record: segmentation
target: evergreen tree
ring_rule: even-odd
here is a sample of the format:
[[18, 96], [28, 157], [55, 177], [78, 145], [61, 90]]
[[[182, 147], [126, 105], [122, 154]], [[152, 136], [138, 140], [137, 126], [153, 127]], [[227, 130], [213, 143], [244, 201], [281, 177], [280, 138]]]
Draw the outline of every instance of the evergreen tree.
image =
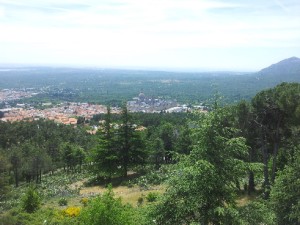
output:
[[192, 149], [192, 139], [191, 134], [192, 136], [191, 129], [187, 127], [189, 126], [187, 125], [185, 125], [181, 127], [178, 139], [176, 142], [176, 144], [177, 152], [181, 154], [190, 154], [190, 153]]
[[[252, 105], [254, 109], [254, 120], [256, 124], [256, 131], [258, 143], [262, 153], [264, 166], [264, 179], [265, 197], [268, 198], [270, 190], [270, 185], [274, 183], [277, 170], [278, 159], [278, 155], [281, 155], [280, 150], [283, 149], [283, 140], [289, 136], [290, 131], [290, 127], [299, 124], [297, 112], [300, 108], [300, 84], [294, 83], [282, 83], [274, 88], [262, 91], [255, 96], [252, 100]], [[269, 163], [271, 159], [271, 174], [269, 171]]]
[[194, 223], [205, 224], [238, 224], [235, 193], [237, 192], [236, 183], [246, 175], [247, 165], [242, 159], [247, 153], [247, 148], [244, 138], [240, 137], [239, 131], [233, 127], [232, 116], [229, 110], [225, 109], [217, 109], [199, 119], [198, 127], [194, 134], [196, 144], [190, 155], [182, 158], [176, 167], [176, 171], [169, 181], [170, 182], [166, 193], [158, 204], [154, 206], [154, 210], [150, 211], [150, 215], [155, 219], [157, 224], [189, 224]]
[[275, 179], [275, 183], [271, 191], [270, 200], [276, 215], [278, 225], [283, 225], [287, 224], [294, 225], [298, 225], [300, 222], [300, 191], [299, 187], [300, 183], [300, 156], [299, 152], [300, 149], [298, 145], [298, 151], [294, 161], [289, 163], [284, 169], [284, 170], [279, 172], [277, 178]]
[[141, 133], [135, 130], [135, 126], [132, 122], [132, 118], [127, 109], [125, 104], [122, 109], [121, 120], [121, 124], [118, 130], [118, 134], [117, 138], [118, 144], [118, 150], [119, 154], [123, 177], [127, 177], [127, 173], [130, 165], [131, 166], [136, 164], [140, 164], [144, 162], [146, 157], [146, 153], [143, 139]]
[[32, 213], [39, 209], [41, 204], [41, 198], [35, 187], [31, 186], [27, 189], [27, 190], [24, 197], [22, 199], [21, 203], [22, 209], [28, 213]]
[[9, 149], [9, 160], [11, 164], [11, 168], [13, 172], [14, 176], [15, 183], [15, 187], [18, 187], [19, 185], [19, 180], [22, 169], [22, 151], [20, 147], [15, 145]]
[[0, 201], [4, 199], [6, 194], [10, 188], [9, 187], [9, 168], [10, 166], [8, 161], [6, 157], [3, 155], [1, 149], [0, 151]]
[[173, 159], [173, 154], [175, 150], [175, 141], [174, 128], [172, 124], [170, 123], [164, 123], [160, 128], [160, 136], [163, 143], [164, 150], [165, 154], [164, 157], [165, 163], [171, 163]]
[[147, 146], [148, 152], [150, 158], [150, 162], [154, 164], [156, 169], [159, 169], [161, 165], [162, 164], [164, 163], [164, 159], [165, 153], [164, 149], [163, 142], [160, 137], [159, 138], [157, 134], [156, 136], [155, 134], [151, 136], [147, 142]]
[[119, 173], [118, 167], [120, 163], [120, 159], [117, 147], [118, 147], [116, 140], [116, 133], [115, 129], [112, 124], [111, 115], [111, 110], [108, 106], [103, 128], [100, 128], [97, 134], [97, 139], [98, 143], [93, 151], [92, 161], [95, 162], [94, 171], [98, 176], [102, 176], [110, 182], [111, 178]]
[[[240, 131], [240, 133], [246, 140], [248, 147], [249, 145], [247, 158], [245, 160], [251, 163], [256, 163], [260, 162], [260, 155], [258, 150], [259, 146], [257, 142], [257, 133], [261, 130], [257, 129], [257, 125], [254, 120], [255, 120], [255, 115], [251, 106], [251, 104], [245, 101], [241, 101], [241, 102], [236, 105], [237, 106], [232, 107], [233, 113], [235, 114], [236, 120], [236, 126]], [[253, 168], [249, 168], [248, 177], [248, 183], [249, 184], [245, 185], [249, 195], [255, 191], [255, 172]]]

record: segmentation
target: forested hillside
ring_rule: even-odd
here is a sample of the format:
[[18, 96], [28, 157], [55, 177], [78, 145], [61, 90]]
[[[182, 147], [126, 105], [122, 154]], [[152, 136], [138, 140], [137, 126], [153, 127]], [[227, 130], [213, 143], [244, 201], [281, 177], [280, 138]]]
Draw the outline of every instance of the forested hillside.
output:
[[[216, 99], [210, 112], [202, 113], [153, 114], [129, 113], [124, 105], [120, 115], [111, 115], [109, 106], [106, 115], [95, 116], [92, 123], [99, 124], [99, 130], [95, 135], [88, 133], [88, 127], [82, 124], [75, 127], [57, 124], [47, 120], [29, 121], [9, 123], [0, 122], [0, 139], [0, 189], [0, 224], [6, 225], [29, 224], [159, 224], [250, 224], [299, 224], [299, 176], [300, 87], [300, 83], [283, 83], [275, 87], [258, 92], [250, 101], [241, 101], [236, 104], [224, 106]], [[125, 191], [137, 194], [130, 199], [121, 193]], [[103, 191], [104, 186], [109, 188]], [[122, 192], [116, 192], [121, 188]]]

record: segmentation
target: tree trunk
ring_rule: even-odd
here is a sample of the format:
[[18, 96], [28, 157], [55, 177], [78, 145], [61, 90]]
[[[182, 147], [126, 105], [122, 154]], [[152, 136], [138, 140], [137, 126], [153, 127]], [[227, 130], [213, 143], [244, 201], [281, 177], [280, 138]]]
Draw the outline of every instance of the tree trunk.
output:
[[279, 149], [279, 145], [280, 139], [279, 134], [280, 122], [280, 120], [277, 124], [275, 136], [274, 146], [273, 155], [273, 163], [272, 167], [271, 182], [274, 183], [276, 172], [276, 162]]
[[126, 156], [123, 163], [123, 177], [126, 178], [127, 178], [128, 165], [128, 161]]
[[267, 149], [263, 144], [262, 148], [263, 154], [264, 173], [264, 198], [267, 199], [269, 198], [270, 190], [269, 174], [268, 169], [268, 153]]
[[253, 171], [249, 171], [249, 175], [248, 186], [248, 195], [249, 195], [254, 192], [255, 192], [255, 186], [254, 175]]
[[274, 146], [273, 158], [272, 171], [271, 178], [271, 182], [274, 183], [276, 172], [276, 161], [278, 153], [279, 148], [279, 144], [277, 143], [275, 143]]
[[[249, 195], [255, 191], [255, 183], [254, 172], [250, 170], [249, 171], [248, 187], [247, 192], [248, 190], [248, 195]], [[254, 151], [252, 147], [249, 152], [249, 159], [250, 163], [253, 162], [254, 155]]]
[[18, 173], [18, 168], [16, 167], [14, 171], [15, 179], [15, 186], [18, 187], [19, 187], [19, 180], [18, 176], [19, 178]]
[[42, 181], [42, 170], [40, 168], [39, 177], [39, 183], [43, 182]]

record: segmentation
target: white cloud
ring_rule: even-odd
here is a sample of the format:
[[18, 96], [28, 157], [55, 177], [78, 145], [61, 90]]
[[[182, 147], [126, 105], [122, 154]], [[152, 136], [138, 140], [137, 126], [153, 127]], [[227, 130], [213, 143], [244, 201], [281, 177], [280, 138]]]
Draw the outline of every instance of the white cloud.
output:
[[[15, 56], [20, 61], [22, 57], [26, 60], [32, 58], [32, 62], [39, 60], [54, 62], [65, 60], [69, 62], [97, 63], [100, 58], [102, 62], [113, 65], [141, 63], [148, 64], [150, 60], [157, 63], [158, 55], [174, 54], [170, 56], [161, 58], [161, 64], [171, 65], [173, 60], [177, 62], [181, 60], [185, 62], [196, 55], [190, 53], [190, 49], [229, 48], [252, 48], [261, 47], [276, 48], [280, 47], [285, 48], [295, 47], [300, 49], [300, 16], [292, 12], [299, 8], [300, 3], [289, 1], [289, 4], [284, 4], [278, 0], [274, 1], [272, 5], [265, 3], [255, 2], [254, 6], [238, 3], [225, 1], [191, 0], [115, 0], [98, 1], [94, 0], [80, 1], [64, 0], [66, 1], [50, 0], [39, 1], [35, 0], [26, 1], [16, 0], [0, 0], [0, 48], [5, 49], [4, 53], [11, 62]], [[7, 46], [19, 46], [9, 51]], [[294, 7], [289, 6], [293, 3]]]
[[5, 16], [5, 12], [3, 7], [0, 6], [0, 18], [4, 17]]

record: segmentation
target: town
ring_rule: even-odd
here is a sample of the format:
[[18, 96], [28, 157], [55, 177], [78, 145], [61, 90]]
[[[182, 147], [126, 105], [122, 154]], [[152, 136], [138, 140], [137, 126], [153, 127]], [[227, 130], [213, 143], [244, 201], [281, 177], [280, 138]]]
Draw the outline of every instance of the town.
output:
[[[5, 89], [5, 90], [0, 91], [0, 102], [4, 103], [4, 107], [0, 111], [0, 120], [6, 122], [10, 121], [10, 122], [26, 120], [30, 120], [47, 119], [68, 125], [76, 125], [78, 121], [78, 117], [82, 117], [89, 121], [95, 114], [103, 114], [107, 112], [106, 106], [86, 103], [65, 102], [54, 105], [50, 102], [42, 103], [42, 109], [37, 108], [30, 104], [18, 103], [13, 107], [8, 103], [13, 100], [19, 100], [23, 98], [29, 98], [32, 96], [38, 94], [31, 91]], [[188, 112], [192, 109], [186, 105], [179, 105], [176, 100], [168, 100], [145, 96], [144, 92], [140, 92], [138, 96], [127, 102], [127, 107], [130, 112], [157, 113], [163, 112], [168, 113]], [[121, 113], [121, 108], [119, 107], [111, 107], [111, 113]], [[205, 111], [205, 108], [201, 106], [195, 106], [192, 108]]]
[[28, 89], [19, 90], [17, 89], [4, 89], [0, 90], [0, 102], [5, 102], [17, 100], [25, 98], [29, 98], [33, 96], [38, 94], [39, 93], [32, 91], [34, 90], [30, 88]]
[[141, 91], [138, 97], [134, 97], [132, 100], [127, 102], [127, 107], [130, 112], [140, 112], [149, 113], [170, 112], [187, 112], [188, 109], [186, 105], [180, 106], [179, 105], [176, 100], [170, 100], [160, 99], [152, 97], [148, 97]]
[[[26, 104], [19, 104], [15, 107], [3, 109], [0, 109], [4, 114], [1, 120], [6, 122], [9, 121], [14, 122], [12, 121], [33, 120], [37, 120], [43, 118], [55, 121], [59, 123], [63, 123], [69, 125], [77, 125], [77, 117], [83, 117], [86, 119], [90, 119], [97, 114], [106, 113], [106, 107], [102, 105], [94, 105], [86, 103], [81, 103], [65, 102], [53, 107], [44, 109], [37, 109], [32, 106], [28, 108]], [[112, 113], [118, 113], [119, 109], [112, 108]], [[52, 103], [44, 103], [49, 106]]]

